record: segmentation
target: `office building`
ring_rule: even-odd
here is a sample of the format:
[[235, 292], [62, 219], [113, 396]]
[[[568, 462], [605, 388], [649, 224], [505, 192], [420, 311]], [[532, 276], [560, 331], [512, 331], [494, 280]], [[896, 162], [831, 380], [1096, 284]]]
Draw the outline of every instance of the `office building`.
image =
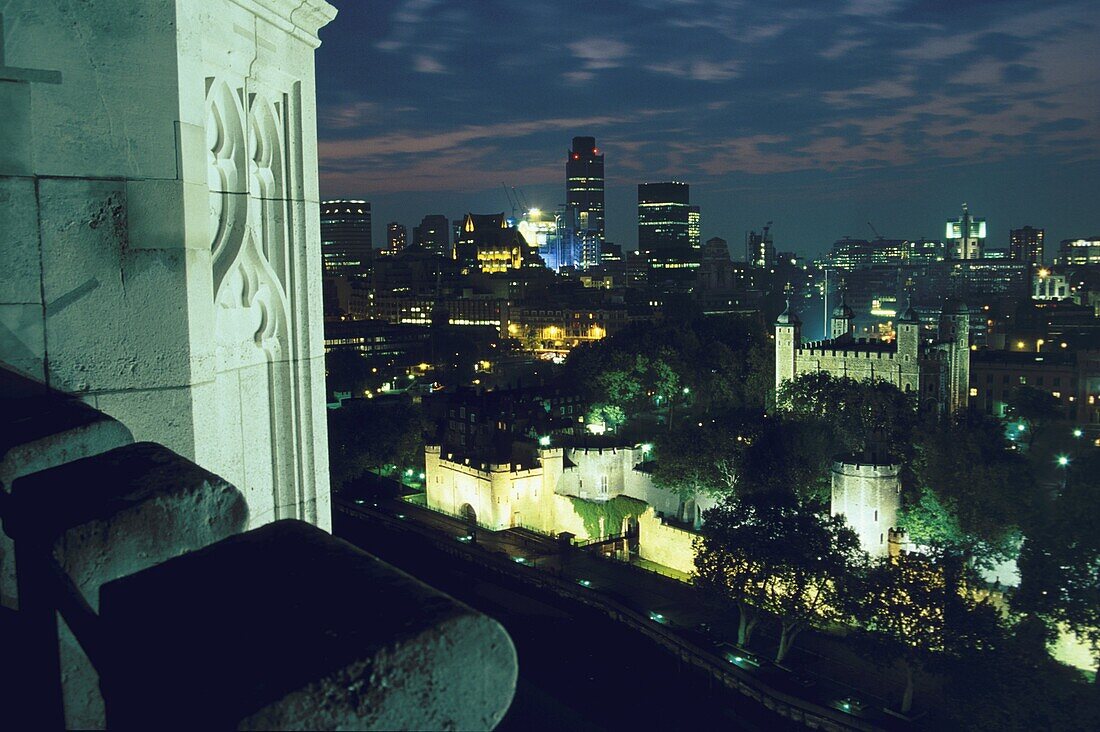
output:
[[910, 264], [928, 264], [945, 261], [947, 257], [947, 248], [944, 241], [922, 239], [916, 240], [910, 240], [906, 242], [906, 261]]
[[961, 260], [982, 259], [986, 236], [986, 222], [984, 218], [975, 218], [970, 215], [967, 204], [963, 203], [962, 214], [958, 219], [947, 221], [945, 228], [945, 237], [952, 245], [951, 253], [953, 259]]
[[697, 267], [699, 263], [698, 250], [692, 250], [689, 235], [689, 186], [685, 183], [671, 181], [638, 184], [638, 252], [655, 268], [678, 268]]
[[329, 200], [321, 203], [320, 229], [323, 264], [326, 273], [340, 275], [362, 275], [369, 271], [372, 255], [371, 212], [370, 203], [362, 200]]
[[575, 213], [577, 230], [595, 232], [597, 238], [601, 243], [605, 237], [604, 204], [604, 155], [600, 153], [594, 137], [574, 137], [566, 161], [566, 194], [567, 208]]
[[688, 234], [689, 244], [693, 250], [697, 250], [701, 249], [701, 214], [699, 206], [693, 205], [688, 208]]
[[1058, 260], [1057, 264], [1065, 266], [1079, 266], [1100, 264], [1100, 235], [1088, 238], [1068, 239], [1060, 241]]
[[453, 249], [451, 241], [451, 226], [447, 217], [440, 214], [430, 214], [423, 217], [421, 223], [413, 229], [412, 245], [417, 248], [440, 256], [451, 257], [453, 253]]
[[1030, 226], [1011, 230], [1009, 252], [1013, 260], [1024, 262], [1033, 266], [1038, 266], [1043, 263], [1044, 255], [1044, 243], [1045, 229], [1037, 229]]
[[405, 249], [407, 245], [407, 230], [405, 225], [395, 222], [389, 222], [387, 225], [387, 247], [380, 252], [381, 254], [395, 255]]

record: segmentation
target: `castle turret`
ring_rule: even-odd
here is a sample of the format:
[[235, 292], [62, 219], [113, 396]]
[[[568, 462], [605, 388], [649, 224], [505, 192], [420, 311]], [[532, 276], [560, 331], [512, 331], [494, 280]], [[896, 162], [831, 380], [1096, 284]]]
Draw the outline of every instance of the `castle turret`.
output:
[[776, 362], [775, 366], [776, 386], [777, 391], [784, 381], [791, 380], [795, 377], [796, 352], [801, 344], [801, 322], [797, 314], [792, 310], [789, 297], [785, 309], [778, 317], [775, 324], [775, 346]]
[[939, 326], [939, 340], [944, 345], [946, 358], [943, 395], [944, 409], [951, 414], [965, 410], [968, 405], [970, 352], [969, 335], [969, 309], [962, 301], [950, 297], [942, 309]]
[[858, 536], [862, 548], [873, 556], [886, 556], [890, 551], [890, 532], [896, 525], [900, 502], [899, 465], [891, 459], [874, 455], [865, 455], [839, 458], [831, 467], [831, 512], [835, 515], [844, 515], [848, 524]]
[[896, 329], [897, 335], [897, 359], [900, 377], [898, 385], [899, 389], [906, 393], [918, 391], [919, 386], [920, 332], [921, 325], [919, 319], [912, 307], [911, 298], [907, 298], [906, 306], [899, 318]]
[[841, 293], [841, 302], [833, 311], [831, 315], [830, 326], [830, 338], [834, 340], [839, 339], [852, 334], [852, 323], [854, 316], [853, 312], [846, 302], [846, 290], [842, 288]]

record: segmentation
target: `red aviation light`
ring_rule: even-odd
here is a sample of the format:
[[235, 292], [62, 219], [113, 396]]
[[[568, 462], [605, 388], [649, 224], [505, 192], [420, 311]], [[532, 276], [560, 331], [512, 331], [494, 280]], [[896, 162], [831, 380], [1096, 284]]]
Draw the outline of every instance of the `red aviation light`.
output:
[[579, 154], [574, 153], [573, 158], [574, 160], [578, 160], [579, 158]]
[[598, 148], [593, 148], [593, 154], [598, 156], [599, 152]]

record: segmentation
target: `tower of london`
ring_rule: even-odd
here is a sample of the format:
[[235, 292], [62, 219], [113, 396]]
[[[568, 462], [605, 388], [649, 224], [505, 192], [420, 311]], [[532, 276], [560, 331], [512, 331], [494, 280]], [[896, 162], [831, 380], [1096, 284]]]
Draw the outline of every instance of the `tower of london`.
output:
[[966, 408], [969, 388], [969, 313], [964, 303], [950, 299], [943, 306], [934, 337], [922, 335], [922, 325], [911, 305], [907, 304], [897, 323], [895, 341], [855, 338], [853, 334], [853, 312], [843, 300], [831, 313], [829, 339], [803, 343], [801, 339], [801, 321], [789, 304], [775, 324], [776, 388], [801, 374], [822, 371], [861, 380], [881, 379], [896, 386], [905, 393], [915, 394], [920, 407], [954, 414]]

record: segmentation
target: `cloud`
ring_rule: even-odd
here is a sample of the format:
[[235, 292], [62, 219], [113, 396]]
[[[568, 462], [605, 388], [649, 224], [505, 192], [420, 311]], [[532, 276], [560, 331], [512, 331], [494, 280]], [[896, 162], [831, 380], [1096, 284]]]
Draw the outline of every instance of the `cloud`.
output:
[[413, 66], [414, 70], [420, 73], [435, 74], [449, 73], [447, 69], [444, 65], [434, 58], [430, 56], [422, 54], [417, 54], [413, 60]]
[[676, 77], [701, 81], [725, 81], [738, 77], [741, 62], [734, 60], [719, 62], [704, 60], [696, 60], [694, 61], [675, 61], [648, 65], [644, 68], [654, 73], [670, 75]]
[[584, 69], [596, 70], [616, 68], [622, 65], [623, 60], [630, 56], [632, 50], [629, 45], [620, 40], [597, 36], [593, 36], [569, 43], [567, 46], [575, 57], [582, 60]]

